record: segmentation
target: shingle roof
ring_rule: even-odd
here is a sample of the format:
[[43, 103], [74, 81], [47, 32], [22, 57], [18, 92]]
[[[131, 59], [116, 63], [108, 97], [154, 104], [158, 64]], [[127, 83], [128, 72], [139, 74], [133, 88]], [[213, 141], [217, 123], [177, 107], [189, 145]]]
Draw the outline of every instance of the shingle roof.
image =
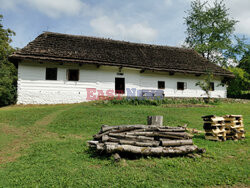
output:
[[64, 34], [48, 32], [45, 32], [37, 37], [34, 41], [31, 42], [25, 47], [11, 55], [9, 59], [12, 61], [25, 59], [54, 62], [54, 61], [61, 62], [65, 62], [86, 63], [104, 65], [118, 66], [152, 70], [201, 74], [206, 73], [210, 71], [217, 75], [228, 77], [233, 77], [232, 73], [208, 61], [192, 49], [164, 46], [144, 44], [135, 43], [99, 38]]

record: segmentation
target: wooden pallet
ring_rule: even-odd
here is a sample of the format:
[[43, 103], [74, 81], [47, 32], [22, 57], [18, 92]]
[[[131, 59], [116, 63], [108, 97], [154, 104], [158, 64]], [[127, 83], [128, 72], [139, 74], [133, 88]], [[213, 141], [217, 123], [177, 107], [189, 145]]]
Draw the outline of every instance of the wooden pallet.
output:
[[218, 128], [218, 127], [215, 129], [205, 129], [205, 132], [208, 133], [212, 133], [216, 134], [223, 133], [225, 132], [225, 128], [224, 127]]
[[238, 140], [246, 138], [245, 137], [245, 133], [237, 133], [233, 134], [227, 134], [226, 138], [229, 140]]
[[245, 138], [245, 134], [242, 115], [226, 115], [222, 117], [219, 117], [214, 115], [210, 115], [208, 116], [203, 116], [204, 123], [203, 127], [205, 130], [205, 139], [212, 140], [222, 141], [228, 139], [237, 140]]
[[202, 117], [204, 121], [213, 122], [221, 122], [225, 120], [223, 119], [225, 118], [212, 115], [208, 115], [210, 116], [204, 116]]
[[219, 137], [215, 136], [206, 136], [205, 134], [205, 138], [206, 140], [219, 141], [225, 141], [226, 139], [226, 137], [218, 136]]
[[227, 121], [228, 120], [234, 120], [232, 121], [237, 120], [235, 121], [242, 120], [243, 122], [243, 116], [241, 115], [226, 115], [222, 117]]

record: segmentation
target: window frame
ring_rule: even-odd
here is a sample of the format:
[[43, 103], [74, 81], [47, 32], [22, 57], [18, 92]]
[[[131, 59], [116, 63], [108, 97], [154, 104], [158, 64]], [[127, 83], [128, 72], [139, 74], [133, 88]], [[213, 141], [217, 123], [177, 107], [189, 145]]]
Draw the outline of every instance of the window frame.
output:
[[[177, 90], [183, 91], [187, 89], [187, 82], [177, 82]], [[183, 84], [183, 89], [180, 89], [179, 84]]]
[[[52, 81], [56, 81], [58, 78], [58, 68], [56, 67], [51, 68], [53, 67], [46, 67], [45, 72], [45, 80]], [[49, 71], [54, 70], [55, 70], [55, 78], [49, 78], [49, 72], [47, 71], [51, 70]]]
[[[74, 82], [79, 81], [80, 73], [79, 69], [67, 69], [67, 81], [73, 81]], [[77, 71], [77, 79], [72, 79], [74, 80], [70, 79], [70, 72], [72, 71]]]
[[215, 87], [214, 82], [210, 82], [209, 91], [214, 91], [215, 89]]
[[[165, 81], [158, 81], [158, 89], [165, 89]], [[160, 84], [163, 84], [163, 87], [160, 87]]]
[[[125, 78], [123, 77], [115, 77], [115, 94], [125, 94]], [[118, 91], [117, 87], [117, 83], [118, 85], [117, 80], [123, 80], [123, 86], [122, 91], [120, 88]]]

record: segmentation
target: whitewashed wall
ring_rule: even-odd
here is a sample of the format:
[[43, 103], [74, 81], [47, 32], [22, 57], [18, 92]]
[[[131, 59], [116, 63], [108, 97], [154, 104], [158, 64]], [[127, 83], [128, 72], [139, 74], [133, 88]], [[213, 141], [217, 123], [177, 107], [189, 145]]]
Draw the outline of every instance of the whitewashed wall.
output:
[[[122, 71], [125, 75], [121, 76], [117, 76], [118, 67], [102, 66], [98, 68], [93, 65], [86, 65], [80, 66], [76, 64], [62, 65], [51, 63], [43, 63], [43, 64], [28, 62], [20, 62], [18, 69], [18, 104], [47, 104], [70, 103], [77, 103], [86, 101], [87, 93], [86, 88], [92, 88], [102, 90], [106, 95], [106, 90], [115, 89], [115, 77], [125, 77], [125, 85], [126, 91], [125, 95], [127, 95], [127, 89], [137, 88], [137, 90], [142, 89], [158, 89], [158, 81], [165, 81], [165, 88], [164, 92], [166, 97], [204, 97], [205, 93], [197, 86], [194, 85], [200, 80], [202, 80], [202, 76], [198, 77], [188, 74], [176, 74], [170, 77], [168, 73], [160, 72], [148, 72], [140, 73], [140, 70], [123, 68]], [[217, 87], [220, 82], [220, 77], [214, 80], [215, 85], [215, 91], [210, 92], [213, 98], [226, 98], [226, 88], [221, 86]], [[53, 81], [45, 80], [46, 67], [57, 67], [58, 71], [57, 75], [58, 81]], [[68, 68], [77, 68], [80, 70], [79, 81], [67, 81], [66, 74]], [[177, 90], [177, 82], [187, 82], [187, 89], [183, 90], [184, 91]], [[97, 92], [93, 94], [97, 97]]]

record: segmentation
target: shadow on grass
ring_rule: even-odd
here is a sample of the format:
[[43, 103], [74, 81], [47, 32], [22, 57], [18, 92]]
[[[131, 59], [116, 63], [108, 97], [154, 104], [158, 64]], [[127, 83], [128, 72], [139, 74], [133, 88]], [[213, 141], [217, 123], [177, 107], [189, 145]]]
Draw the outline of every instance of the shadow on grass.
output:
[[[181, 158], [185, 157], [188, 158], [195, 158], [186, 154], [170, 154], [166, 156], [150, 155], [150, 156], [139, 154], [137, 154], [125, 152], [123, 153], [119, 153], [119, 154], [122, 159], [131, 160], [138, 160], [144, 158], [142, 159], [159, 158], [178, 158], [176, 157]], [[102, 160], [110, 160], [115, 161], [113, 154], [109, 154], [105, 152], [99, 152], [97, 151], [93, 148], [89, 148], [85, 150], [84, 153], [88, 155], [88, 157], [97, 159]], [[199, 152], [193, 152], [196, 153], [201, 153]]]
[[205, 138], [204, 134], [195, 134], [193, 138], [194, 139], [205, 140]]
[[98, 152], [93, 148], [88, 148], [83, 152], [85, 153], [89, 156], [87, 157], [94, 158], [101, 160], [106, 160], [110, 158], [111, 156], [111, 154], [108, 154], [104, 152]]

